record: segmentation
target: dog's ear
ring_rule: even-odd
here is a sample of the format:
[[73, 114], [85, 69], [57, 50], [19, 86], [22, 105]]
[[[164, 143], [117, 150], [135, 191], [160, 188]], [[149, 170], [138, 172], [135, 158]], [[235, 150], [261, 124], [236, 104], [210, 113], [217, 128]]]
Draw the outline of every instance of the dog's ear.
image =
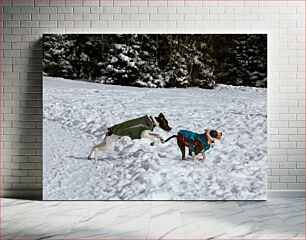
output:
[[218, 132], [215, 130], [211, 130], [210, 133], [211, 137], [216, 138], [218, 137]]
[[160, 112], [159, 117], [164, 118], [165, 118], [162, 112], [161, 114]]

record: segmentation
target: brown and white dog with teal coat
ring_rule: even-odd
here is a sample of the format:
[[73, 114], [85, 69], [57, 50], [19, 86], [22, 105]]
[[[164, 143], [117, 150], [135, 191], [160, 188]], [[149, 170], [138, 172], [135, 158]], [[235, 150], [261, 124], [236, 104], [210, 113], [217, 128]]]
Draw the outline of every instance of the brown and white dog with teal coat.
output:
[[157, 117], [151, 116], [145, 116], [138, 118], [126, 121], [108, 128], [108, 129], [103, 140], [100, 144], [93, 146], [89, 155], [87, 159], [92, 159], [92, 158], [96, 159], [96, 155], [97, 151], [103, 151], [112, 150], [115, 142], [120, 138], [124, 136], [130, 137], [132, 139], [140, 139], [144, 138], [152, 140], [151, 146], [153, 146], [158, 139], [164, 144], [164, 139], [158, 134], [153, 132], [154, 128], [158, 127], [162, 129], [167, 132], [170, 132], [172, 128], [169, 125], [167, 120], [161, 112]]
[[182, 160], [185, 160], [185, 148], [187, 147], [189, 151], [189, 155], [193, 157], [194, 160], [197, 160], [200, 153], [202, 154], [202, 158], [199, 158], [199, 160], [205, 160], [206, 156], [205, 152], [208, 151], [215, 140], [220, 140], [222, 137], [222, 133], [212, 129], [206, 129], [204, 133], [198, 133], [186, 130], [180, 130], [177, 135], [173, 135], [164, 141], [167, 142], [171, 139], [173, 138], [177, 138], [177, 144], [181, 151], [182, 155]]

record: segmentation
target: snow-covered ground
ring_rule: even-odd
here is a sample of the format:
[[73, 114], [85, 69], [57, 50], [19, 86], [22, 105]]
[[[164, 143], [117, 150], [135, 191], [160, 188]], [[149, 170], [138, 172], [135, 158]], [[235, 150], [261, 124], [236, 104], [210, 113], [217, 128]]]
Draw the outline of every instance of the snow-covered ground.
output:
[[[44, 199], [103, 200], [113, 199], [136, 200], [255, 200], [266, 198], [267, 133], [267, 89], [220, 86], [213, 90], [199, 89], [158, 89], [138, 88], [90, 83], [82, 81], [73, 81], [56, 78], [44, 77], [44, 130], [43, 134], [44, 174]], [[150, 140], [134, 140], [124, 137], [117, 141], [114, 151], [98, 153], [98, 161], [86, 159], [93, 144], [101, 143], [106, 128], [120, 122], [148, 114], [157, 116], [160, 112], [164, 113], [173, 129], [169, 134], [160, 130], [154, 130], [166, 138], [182, 129], [202, 132], [207, 128], [217, 129], [223, 133], [223, 139], [217, 142], [208, 153], [205, 161], [194, 161], [190, 158], [183, 162], [175, 140], [163, 144], [159, 142], [154, 146], [150, 146]], [[93, 132], [102, 127], [102, 132]]]

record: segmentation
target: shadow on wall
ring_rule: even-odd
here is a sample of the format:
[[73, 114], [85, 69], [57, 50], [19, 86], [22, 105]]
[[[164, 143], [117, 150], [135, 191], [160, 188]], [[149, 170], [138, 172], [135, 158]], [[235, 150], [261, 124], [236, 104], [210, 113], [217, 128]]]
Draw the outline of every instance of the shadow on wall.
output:
[[42, 38], [37, 41], [30, 44], [28, 65], [25, 72], [20, 72], [20, 79], [18, 80], [24, 79], [26, 83], [22, 83], [20, 101], [21, 99], [20, 118], [20, 128], [26, 130], [28, 136], [22, 136], [20, 133], [19, 151], [20, 157], [16, 159], [20, 162], [20, 169], [22, 172], [27, 171], [26, 177], [20, 177], [20, 183], [24, 184], [26, 188], [16, 188], [12, 187], [7, 195], [10, 197], [26, 199], [32, 199], [41, 200], [42, 198], [42, 139], [42, 124], [43, 120], [42, 105], [42, 65], [43, 49]]

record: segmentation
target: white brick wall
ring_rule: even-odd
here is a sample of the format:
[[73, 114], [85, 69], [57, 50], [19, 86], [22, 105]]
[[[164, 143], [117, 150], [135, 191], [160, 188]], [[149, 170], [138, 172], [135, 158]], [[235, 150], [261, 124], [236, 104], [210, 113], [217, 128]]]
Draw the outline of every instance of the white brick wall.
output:
[[2, 77], [3, 84], [2, 133], [2, 155], [1, 162], [3, 195], [8, 196], [16, 195], [19, 190], [35, 193], [31, 190], [41, 192], [42, 182], [42, 86], [41, 67], [42, 49], [41, 38], [43, 33], [157, 33], [268, 33], [269, 43], [268, 121], [268, 142], [269, 162], [268, 167], [269, 183], [268, 187], [272, 190], [304, 190], [305, 146], [305, 117], [304, 113], [305, 103], [305, 10], [304, 1], [248, 1], [239, 0], [233, 1], [167, 0], [162, 1], [152, 0], [54, 0], [4, 0], [1, 7], [3, 22], [3, 41], [1, 50], [3, 54]]

